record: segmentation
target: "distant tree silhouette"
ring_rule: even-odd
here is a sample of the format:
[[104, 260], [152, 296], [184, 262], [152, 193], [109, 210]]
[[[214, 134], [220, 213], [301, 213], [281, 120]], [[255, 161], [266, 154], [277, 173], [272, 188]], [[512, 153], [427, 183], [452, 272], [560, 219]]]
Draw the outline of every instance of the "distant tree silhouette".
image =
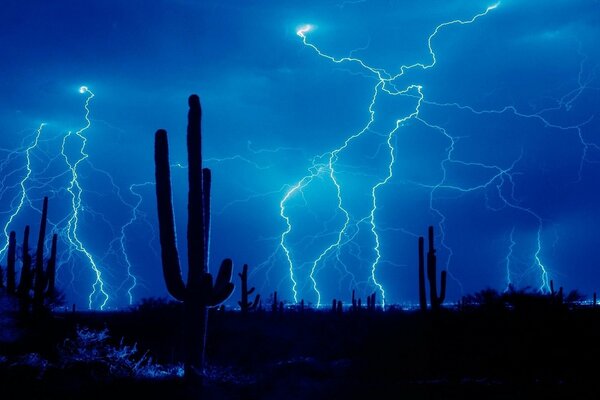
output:
[[201, 111], [199, 96], [191, 95], [188, 101], [189, 106], [187, 135], [189, 188], [188, 199], [188, 229], [187, 233], [188, 271], [187, 285], [183, 282], [176, 241], [174, 216], [172, 202], [169, 155], [167, 134], [166, 130], [157, 130], [155, 138], [155, 165], [157, 204], [163, 272], [168, 291], [176, 299], [184, 303], [186, 356], [184, 364], [184, 373], [187, 378], [201, 380], [204, 373], [204, 365], [207, 319], [207, 307], [213, 307], [223, 303], [232, 293], [235, 286], [231, 282], [233, 265], [230, 259], [222, 260], [215, 283], [209, 271], [209, 263], [210, 201], [211, 173], [209, 169], [202, 168]]
[[502, 294], [493, 289], [488, 288], [464, 297], [464, 303], [468, 306], [475, 306], [490, 310], [506, 309], [523, 310], [549, 310], [572, 306], [585, 299], [585, 295], [576, 290], [572, 290], [564, 297], [562, 287], [557, 291], [554, 290], [554, 284], [550, 280], [550, 285], [551, 289], [550, 293], [544, 293], [538, 290], [534, 290], [529, 286], [517, 289], [511, 284]]

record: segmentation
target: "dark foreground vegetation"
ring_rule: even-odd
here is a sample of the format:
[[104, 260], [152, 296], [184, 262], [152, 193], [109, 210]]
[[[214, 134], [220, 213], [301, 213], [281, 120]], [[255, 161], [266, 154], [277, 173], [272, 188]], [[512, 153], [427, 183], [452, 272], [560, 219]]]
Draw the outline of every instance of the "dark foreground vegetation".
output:
[[163, 301], [147, 301], [136, 310], [110, 313], [90, 312], [56, 314], [41, 320], [4, 320], [3, 331], [12, 330], [16, 335], [0, 344], [0, 381], [3, 393], [16, 393], [25, 398], [104, 398], [121, 393], [134, 393], [137, 397], [279, 399], [372, 398], [376, 395], [386, 398], [482, 398], [503, 399], [526, 398], [595, 398], [600, 394], [600, 383], [597, 378], [597, 364], [600, 354], [600, 309], [590, 306], [551, 303], [549, 296], [514, 291], [511, 299], [488, 291], [480, 294], [489, 297], [485, 303], [427, 312], [392, 309], [325, 311], [294, 308], [259, 310], [244, 314], [235, 310], [212, 309], [207, 338], [206, 377], [203, 383], [187, 383], [182, 376], [185, 354], [181, 315], [185, 313], [183, 306]]

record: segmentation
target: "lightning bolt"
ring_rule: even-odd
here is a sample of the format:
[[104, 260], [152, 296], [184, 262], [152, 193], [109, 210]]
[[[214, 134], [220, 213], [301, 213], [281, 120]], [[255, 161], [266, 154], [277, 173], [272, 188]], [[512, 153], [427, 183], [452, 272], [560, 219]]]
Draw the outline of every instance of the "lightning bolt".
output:
[[[17, 205], [13, 207], [8, 220], [4, 227], [5, 243], [3, 247], [0, 251], [0, 259], [2, 259], [8, 247], [9, 237], [9, 228], [16, 216], [20, 213], [27, 198], [27, 190], [26, 185], [33, 172], [31, 165], [31, 153], [38, 145], [45, 123], [41, 123], [36, 132], [32, 143], [26, 148], [24, 152], [26, 160], [26, 173], [22, 180], [19, 182], [20, 192], [18, 196]], [[7, 161], [11, 158], [9, 157], [7, 157]]]
[[509, 237], [510, 243], [507, 254], [505, 258], [506, 278], [506, 286], [507, 284], [506, 290], [507, 290], [512, 286], [511, 271], [511, 260], [513, 255], [514, 245], [515, 247], [516, 243], [514, 240], [514, 232], [515, 230], [514, 225], [510, 233]]
[[[88, 307], [92, 310], [95, 299], [99, 299], [100, 304], [99, 308], [103, 310], [109, 300], [109, 294], [104, 290], [105, 284], [102, 277], [102, 273], [91, 253], [86, 248], [78, 236], [79, 224], [79, 215], [82, 209], [82, 188], [79, 181], [78, 170], [80, 164], [90, 156], [86, 152], [87, 137], [83, 134], [91, 126], [89, 105], [94, 96], [88, 87], [83, 86], [79, 89], [79, 93], [87, 95], [84, 107], [85, 111], [85, 126], [74, 133], [70, 132], [63, 138], [61, 153], [70, 171], [71, 177], [67, 190], [71, 197], [71, 203], [72, 213], [67, 222], [66, 233], [67, 239], [74, 249], [82, 254], [88, 260], [96, 279], [92, 285], [92, 291], [88, 297]], [[80, 139], [79, 156], [72, 162], [69, 157], [65, 152], [65, 147], [70, 138]]]
[[127, 289], [129, 300], [129, 305], [133, 305], [133, 291], [136, 287], [138, 283], [137, 278], [132, 272], [133, 267], [126, 249], [126, 242], [127, 240], [126, 231], [137, 221], [139, 213], [139, 208], [143, 201], [143, 196], [134, 190], [137, 188], [155, 184], [151, 182], [146, 182], [139, 184], [132, 184], [129, 188], [130, 193], [137, 199], [136, 203], [132, 206], [130, 204], [131, 212], [131, 218], [121, 227], [120, 231], [119, 242], [120, 252], [126, 265], [127, 274], [128, 276], [121, 286], [126, 285], [126, 282], [130, 282], [130, 286]]
[[[395, 150], [393, 142], [394, 137], [400, 128], [410, 120], [418, 119], [421, 106], [424, 100], [423, 86], [414, 84], [400, 90], [395, 87], [395, 81], [409, 70], [416, 68], [424, 70], [434, 67], [437, 61], [432, 42], [438, 33], [444, 28], [455, 24], [462, 25], [471, 24], [497, 7], [498, 3], [467, 20], [454, 20], [438, 25], [429, 36], [427, 43], [431, 60], [429, 63], [416, 63], [409, 65], [402, 65], [397, 73], [393, 75], [381, 68], [372, 67], [360, 58], [352, 57], [337, 58], [323, 52], [315, 45], [308, 41], [307, 34], [316, 28], [313, 24], [304, 25], [295, 32], [301, 38], [304, 45], [312, 49], [318, 55], [336, 64], [349, 63], [357, 64], [367, 72], [375, 76], [377, 80], [374, 89], [374, 94], [368, 109], [370, 117], [365, 127], [357, 133], [347, 138], [341, 146], [327, 153], [329, 155], [326, 170], [330, 179], [336, 187], [337, 197], [336, 207], [344, 216], [344, 223], [337, 235], [337, 240], [325, 248], [313, 262], [309, 277], [317, 297], [317, 308], [321, 302], [321, 296], [315, 275], [318, 270], [318, 265], [324, 261], [335, 248], [338, 255], [340, 247], [348, 242], [344, 240], [351, 218], [349, 211], [344, 207], [341, 186], [336, 176], [336, 166], [340, 153], [347, 149], [351, 142], [364, 135], [375, 121], [374, 107], [380, 93], [384, 92], [392, 96], [408, 96], [417, 98], [417, 103], [414, 111], [396, 121], [395, 126], [387, 135], [386, 145], [389, 151], [389, 162], [387, 166], [387, 173], [384, 177], [371, 187], [371, 207], [368, 219], [371, 233], [375, 243], [373, 250], [375, 256], [371, 264], [370, 280], [380, 293], [382, 307], [385, 307], [386, 299], [384, 287], [377, 277], [377, 268], [382, 256], [381, 251], [381, 245], [376, 222], [377, 202], [377, 194], [393, 177], [393, 169], [395, 161]], [[312, 182], [315, 176], [313, 171], [317, 165], [313, 164], [308, 174], [299, 180], [284, 196], [280, 204], [280, 215], [285, 221], [287, 228], [281, 236], [280, 245], [286, 255], [295, 302], [297, 302], [297, 282], [294, 276], [294, 264], [292, 259], [291, 252], [286, 243], [286, 239], [293, 227], [285, 207], [289, 199], [300, 192]], [[432, 196], [436, 188], [432, 188]], [[442, 228], [444, 223], [439, 223]], [[442, 186], [443, 180], [438, 186]]]

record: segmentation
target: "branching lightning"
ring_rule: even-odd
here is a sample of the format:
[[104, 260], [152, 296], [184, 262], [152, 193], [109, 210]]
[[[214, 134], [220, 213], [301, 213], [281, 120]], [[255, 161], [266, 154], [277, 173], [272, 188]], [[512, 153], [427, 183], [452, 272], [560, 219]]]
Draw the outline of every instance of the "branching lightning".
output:
[[[515, 220], [501, 230], [494, 243], [504, 243], [497, 264], [507, 287], [531, 282], [542, 292], [549, 292], [549, 280], [558, 270], [551, 260], [546, 235], [555, 223], [546, 209], [523, 193], [520, 177], [537, 148], [523, 146], [494, 160], [466, 153], [469, 135], [450, 125], [454, 117], [476, 120], [515, 120], [540, 128], [535, 134], [557, 132], [572, 139], [580, 152], [578, 176], [573, 163], [572, 183], [586, 180], [586, 166], [600, 156], [600, 147], [588, 133], [594, 117], [577, 117], [575, 112], [567, 114], [593, 87], [599, 67], [588, 68], [589, 59], [579, 47], [580, 66], [574, 84], [555, 98], [533, 99], [530, 110], [509, 101], [491, 106], [470, 105], [462, 100], [436, 98], [427, 81], [434, 71], [444, 67], [440, 41], [451, 30], [466, 32], [498, 15], [499, 3], [475, 10], [464, 17], [430, 25], [421, 41], [422, 57], [384, 68], [365, 55], [372, 51], [370, 33], [367, 46], [338, 55], [317, 41], [318, 24], [300, 25], [295, 31], [303, 55], [313, 57], [336, 74], [339, 70], [368, 85], [360, 104], [359, 122], [331, 145], [309, 154], [307, 149], [290, 147], [254, 148], [250, 141], [242, 153], [204, 159], [209, 164], [231, 163], [260, 171], [262, 186], [252, 186], [253, 179], [238, 179], [235, 195], [216, 202], [213, 214], [218, 217], [237, 207], [259, 201], [268, 203], [269, 216], [282, 223], [276, 230], [254, 240], [267, 242], [271, 253], [265, 261], [252, 265], [251, 276], [261, 273], [255, 284], [271, 289], [270, 274], [278, 267], [276, 289], [288, 284], [294, 302], [304, 301], [317, 307], [325, 305], [331, 278], [339, 277], [338, 293], [349, 293], [354, 289], [362, 295], [376, 292], [379, 305], [385, 308], [395, 296], [389, 279], [415, 266], [396, 261], [388, 238], [400, 234], [412, 240], [423, 233], [409, 227], [414, 221], [386, 224], [384, 216], [390, 216], [389, 199], [395, 184], [415, 193], [427, 214], [426, 221], [435, 225], [438, 266], [448, 271], [450, 289], [463, 291], [459, 266], [465, 248], [454, 245], [456, 219], [446, 201], [450, 198], [477, 202], [481, 215], [504, 215]], [[89, 118], [94, 95], [87, 85], [77, 89], [85, 98], [83, 127], [69, 131], [51, 123], [31, 124], [17, 150], [0, 149], [0, 198], [5, 206], [0, 212], [5, 240], [0, 246], [0, 262], [6, 254], [9, 232], [20, 228], [28, 212], [40, 213], [38, 204], [42, 195], [50, 195], [52, 203], [49, 225], [53, 233], [59, 233], [59, 280], [72, 279], [70, 287], [78, 298], [86, 298], [88, 308], [103, 310], [135, 302], [146, 282], [136, 267], [139, 235], [148, 235], [147, 247], [158, 255], [155, 226], [146, 216], [146, 189], [155, 184], [146, 178], [123, 182], [91, 162], [97, 159], [95, 133], [99, 128], [123, 131], [108, 122]], [[413, 149], [401, 144], [401, 140], [411, 141], [415, 132], [433, 136], [433, 145], [422, 152], [436, 157], [414, 178], [402, 166], [410, 160], [402, 154]], [[277, 161], [284, 151], [296, 152], [304, 170], [268, 188], [271, 171], [279, 180], [282, 174]], [[451, 121], [433, 119], [436, 111]], [[340, 8], [364, 1], [344, 1]], [[173, 168], [188, 168], [182, 164], [172, 164]], [[64, 274], [68, 264], [71, 276]], [[522, 136], [531, 134], [524, 128]]]
[[[78, 91], [86, 96], [84, 106], [84, 126], [76, 131], [72, 131], [47, 139], [41, 139], [45, 123], [40, 124], [31, 141], [19, 149], [10, 151], [0, 166], [4, 170], [10, 170], [3, 176], [1, 195], [17, 192], [11, 199], [8, 217], [3, 228], [5, 240], [0, 251], [0, 259], [5, 256], [8, 245], [8, 235], [10, 230], [15, 230], [14, 223], [18, 215], [26, 212], [25, 208], [41, 213], [37, 204], [41, 193], [60, 199], [57, 203], [59, 209], [62, 196], [67, 195], [69, 205], [68, 214], [56, 220], [49, 220], [49, 224], [53, 232], [58, 233], [63, 245], [59, 246], [59, 256], [58, 271], [66, 264], [71, 264], [71, 279], [73, 284], [78, 274], [83, 271], [81, 263], [89, 265], [93, 278], [91, 290], [88, 296], [88, 307], [104, 310], [115, 295], [110, 296], [112, 291], [105, 278], [108, 268], [99, 264], [106, 262], [94, 256], [82, 239], [81, 231], [86, 229], [82, 224], [82, 214], [86, 213], [101, 220], [113, 232], [117, 232], [107, 218], [86, 203], [85, 193], [106, 196], [106, 192], [99, 193], [85, 189], [82, 181], [81, 168], [85, 164], [90, 167], [92, 172], [106, 176], [118, 201], [131, 211], [131, 219], [124, 224], [115, 240], [120, 245], [118, 259], [113, 260], [113, 276], [117, 276], [115, 267], [124, 266], [128, 277], [122, 285], [126, 285], [130, 305], [133, 301], [133, 290], [137, 283], [125, 246], [126, 242], [126, 230], [140, 219], [139, 207], [141, 203], [141, 197], [135, 192], [135, 188], [142, 185], [131, 185], [130, 192], [137, 200], [134, 206], [122, 198], [118, 187], [109, 173], [97, 168], [90, 162], [87, 147], [88, 141], [86, 134], [92, 123], [90, 117], [90, 105], [95, 94], [86, 86], [81, 86]], [[55, 154], [51, 150], [41, 148], [42, 141], [52, 146], [57, 140], [61, 140]], [[20, 157], [24, 157], [24, 165], [17, 167], [13, 166]], [[16, 184], [7, 184], [8, 179], [21, 176]], [[111, 242], [107, 254], [113, 253]], [[74, 258], [75, 254], [79, 254], [81, 258]], [[33, 163], [34, 157], [36, 161], [35, 167]], [[38, 166], [45, 163], [41, 169]]]
[[[577, 129], [584, 150], [593, 145], [584, 141], [580, 130], [581, 124], [575, 127], [563, 127], [550, 123], [539, 114], [527, 115], [519, 112], [513, 107], [507, 107], [498, 111], [477, 111], [472, 108], [455, 104], [441, 104], [426, 100], [423, 87], [415, 83], [399, 90], [396, 86], [399, 78], [412, 69], [426, 70], [435, 67], [437, 58], [433, 43], [436, 36], [443, 30], [453, 25], [469, 25], [499, 7], [497, 3], [466, 20], [457, 19], [439, 24], [428, 37], [427, 44], [430, 58], [430, 62], [419, 62], [400, 66], [399, 72], [392, 74], [381, 68], [373, 67], [362, 59], [354, 57], [334, 57], [322, 51], [314, 44], [308, 40], [308, 34], [315, 29], [315, 25], [304, 25], [295, 31], [305, 45], [318, 55], [336, 64], [349, 63], [356, 64], [366, 72], [376, 78], [374, 93], [368, 108], [370, 117], [364, 128], [347, 138], [341, 146], [327, 153], [328, 163], [319, 165], [320, 170], [314, 162], [308, 173], [286, 192], [280, 204], [280, 214], [286, 223], [286, 229], [281, 236], [280, 245], [285, 253], [293, 286], [294, 301], [298, 302], [297, 281], [294, 274], [293, 250], [285, 241], [294, 228], [285, 206], [291, 198], [307, 188], [315, 177], [315, 170], [324, 171], [337, 189], [337, 202], [335, 206], [344, 217], [344, 222], [337, 234], [337, 240], [327, 246], [313, 261], [309, 277], [317, 297], [317, 308], [321, 303], [321, 294], [319, 290], [316, 275], [321, 264], [333, 253], [338, 255], [341, 248], [350, 242], [347, 233], [348, 226], [355, 217], [350, 214], [344, 204], [342, 193], [343, 189], [337, 176], [336, 164], [341, 153], [348, 148], [351, 142], [368, 132], [375, 121], [375, 106], [381, 93], [393, 96], [403, 96], [415, 98], [417, 102], [413, 112], [397, 120], [394, 128], [386, 134], [389, 161], [386, 174], [371, 187], [371, 205], [368, 220], [374, 243], [369, 282], [381, 293], [381, 305], [385, 308], [386, 300], [384, 286], [378, 279], [378, 267], [382, 258], [381, 247], [376, 217], [378, 193], [393, 177], [393, 169], [395, 162], [394, 136], [410, 121], [415, 121], [439, 132], [449, 141], [446, 151], [446, 158], [439, 163], [442, 175], [438, 183], [434, 185], [415, 183], [429, 189], [429, 206], [433, 214], [438, 216], [441, 240], [441, 244], [448, 254], [445, 269], [449, 269], [452, 250], [445, 244], [445, 215], [435, 204], [436, 192], [443, 189], [465, 193], [494, 187], [505, 206], [527, 214], [534, 218], [538, 226], [536, 240], [538, 244], [533, 257], [535, 266], [541, 273], [540, 291], [548, 290], [548, 271], [542, 261], [542, 238], [543, 220], [539, 215], [529, 208], [519, 205], [516, 200], [507, 198], [503, 193], [504, 185], [510, 185], [514, 188], [511, 172], [518, 160], [508, 167], [465, 161], [454, 158], [455, 138], [442, 127], [430, 123], [421, 118], [419, 113], [423, 104], [444, 107], [453, 106], [459, 109], [466, 109], [474, 113], [502, 113], [510, 111], [523, 118], [536, 118], [546, 125], [564, 130]], [[446, 166], [450, 164], [459, 164], [467, 167], [481, 169], [492, 172], [492, 176], [486, 181], [474, 186], [460, 186], [446, 184], [447, 171]], [[454, 278], [455, 282], [460, 286], [458, 279]], [[561, 104], [567, 102], [563, 99]]]
[[[37, 130], [33, 141], [24, 151], [26, 162], [25, 168], [27, 173], [19, 183], [20, 189], [16, 206], [12, 207], [12, 211], [10, 214], [9, 218], [4, 227], [5, 243], [0, 251], [0, 259], [3, 257], [8, 247], [9, 237], [9, 228], [15, 218], [21, 211], [27, 197], [27, 191], [26, 184], [32, 175], [31, 158], [31, 151], [37, 147], [45, 124], [42, 122]], [[7, 159], [10, 159], [10, 155]]]
[[[82, 206], [82, 194], [83, 190], [79, 181], [78, 170], [81, 163], [89, 157], [86, 151], [87, 137], [83, 134], [91, 126], [91, 122], [89, 118], [90, 110], [89, 106], [94, 94], [85, 86], [80, 86], [79, 93], [87, 95], [84, 107], [86, 125], [73, 134], [70, 132], [64, 137], [61, 152], [70, 171], [71, 175], [71, 179], [67, 190], [70, 194], [72, 199], [71, 203], [72, 211], [71, 216], [67, 222], [66, 233], [67, 239], [71, 244], [73, 249], [81, 253], [87, 258], [92, 269], [95, 275], [95, 280], [92, 286], [93, 289], [88, 298], [89, 302], [89, 308], [92, 309], [95, 299], [100, 298], [100, 309], [103, 310], [110, 298], [104, 288], [105, 284], [102, 278], [102, 273], [91, 253], [86, 248], [78, 236], [79, 222], [79, 216]], [[79, 155], [73, 162], [69, 157], [65, 152], [65, 146], [71, 137], [80, 140]]]

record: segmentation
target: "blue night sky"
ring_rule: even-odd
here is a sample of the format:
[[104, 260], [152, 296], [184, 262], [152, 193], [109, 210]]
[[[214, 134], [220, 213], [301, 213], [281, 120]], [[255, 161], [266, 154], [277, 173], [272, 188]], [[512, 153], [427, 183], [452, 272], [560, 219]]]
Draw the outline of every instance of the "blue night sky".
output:
[[[548, 281], [589, 295], [600, 288], [596, 252], [599, 247], [600, 161], [600, 4], [597, 0], [503, 1], [495, 8], [486, 1], [226, 1], [52, 1], [6, 0], [0, 14], [0, 248], [5, 246], [4, 231], [17, 230], [19, 243], [26, 223], [37, 229], [42, 196], [50, 196], [50, 218], [55, 232], [61, 233], [58, 285], [79, 308], [116, 309], [149, 297], [168, 297], [161, 271], [154, 186], [153, 139], [158, 127], [169, 131], [172, 164], [182, 163], [172, 171], [181, 257], [185, 256], [187, 184], [185, 133], [188, 94], [199, 93], [203, 107], [204, 157], [213, 174], [211, 266], [213, 270], [223, 257], [233, 258], [236, 284], [243, 263], [250, 264], [251, 282], [266, 300], [274, 289], [288, 302], [299, 301], [328, 304], [336, 297], [348, 302], [353, 287], [361, 297], [376, 290], [379, 302], [406, 305], [417, 302], [417, 238], [434, 225], [439, 268], [449, 268], [448, 302], [487, 287], [503, 290], [509, 285], [546, 290]], [[228, 304], [235, 305], [239, 295], [237, 288]], [[86, 128], [86, 99], [88, 103], [90, 126]]]

